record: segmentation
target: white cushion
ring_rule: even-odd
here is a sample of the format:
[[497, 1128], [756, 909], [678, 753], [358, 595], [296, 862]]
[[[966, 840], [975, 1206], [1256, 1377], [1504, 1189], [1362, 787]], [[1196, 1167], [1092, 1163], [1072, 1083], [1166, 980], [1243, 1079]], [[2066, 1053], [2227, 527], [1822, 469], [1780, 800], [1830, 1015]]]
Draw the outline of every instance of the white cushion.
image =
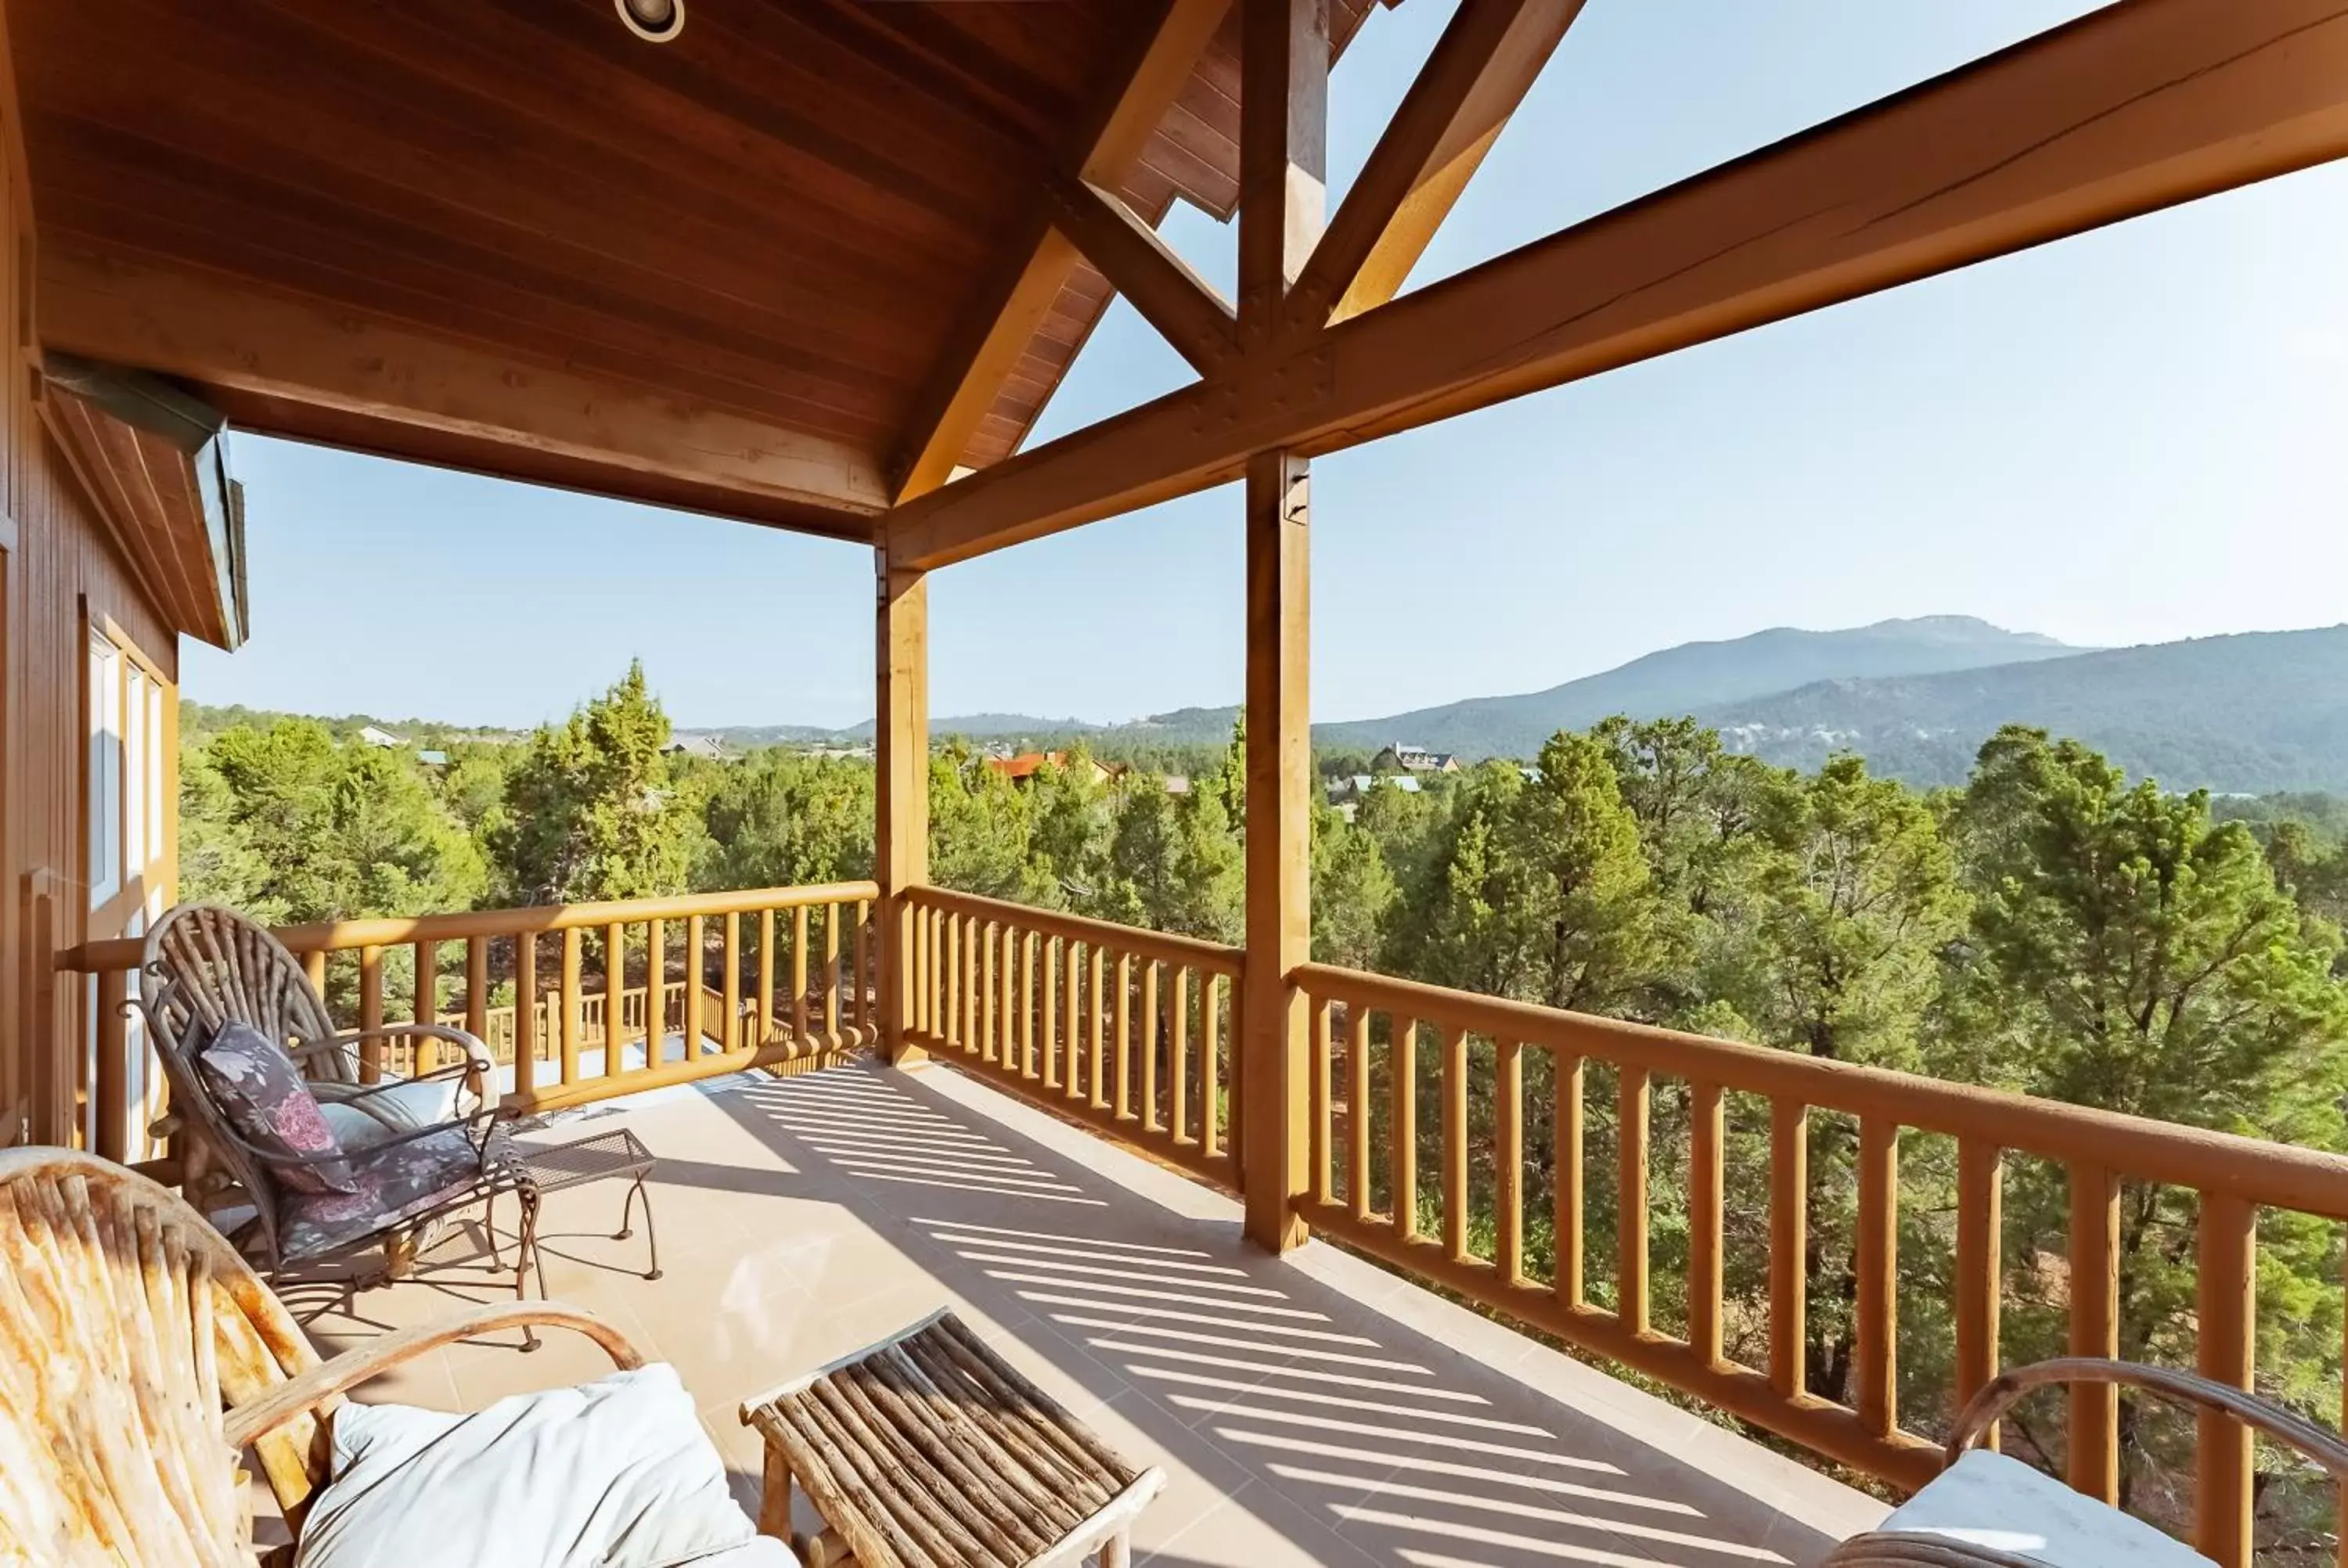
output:
[[1938, 1535], [2021, 1555], [2061, 1568], [2211, 1568], [2209, 1561], [2161, 1531], [2087, 1497], [2036, 1470], [1998, 1452], [1977, 1449], [1969, 1451], [1885, 1520], [1879, 1530]]
[[[453, 1077], [422, 1081], [401, 1082], [378, 1088], [363, 1098], [344, 1099], [335, 1093], [339, 1085], [314, 1084], [328, 1125], [345, 1150], [355, 1153], [376, 1145], [394, 1134], [449, 1123], [464, 1113], [472, 1097], [466, 1093], [462, 1079]], [[346, 1091], [354, 1096], [366, 1086], [352, 1085]]]
[[690, 1568], [803, 1568], [800, 1561], [783, 1542], [770, 1537], [759, 1536], [742, 1545], [722, 1551], [713, 1555], [691, 1560]]
[[510, 1398], [469, 1416], [391, 1405], [345, 1405], [334, 1417], [330, 1480], [316, 1496], [297, 1552], [296, 1568], [414, 1568], [420, 1564], [496, 1564], [498, 1568], [674, 1568], [749, 1544], [756, 1531], [728, 1492], [724, 1465], [672, 1367], [657, 1364], [580, 1386]]

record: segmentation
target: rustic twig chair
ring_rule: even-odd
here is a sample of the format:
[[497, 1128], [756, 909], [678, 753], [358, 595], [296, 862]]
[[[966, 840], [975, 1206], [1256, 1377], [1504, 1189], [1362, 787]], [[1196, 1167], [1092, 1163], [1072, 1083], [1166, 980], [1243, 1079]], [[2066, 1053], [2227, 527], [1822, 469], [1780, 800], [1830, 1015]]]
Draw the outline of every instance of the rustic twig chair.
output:
[[[1982, 1522], [1997, 1528], [1979, 1532], [1952, 1530], [1946, 1523], [1903, 1521], [1981, 1443], [2008, 1409], [2025, 1394], [2044, 1387], [2082, 1382], [2120, 1385], [2225, 1411], [2263, 1435], [2301, 1453], [2348, 1486], [2348, 1444], [2339, 1436], [2250, 1393], [2178, 1369], [2095, 1358], [2060, 1358], [2006, 1371], [1985, 1387], [1962, 1410], [1943, 1451], [1947, 1470], [1880, 1528], [1846, 1540], [1827, 1558], [1827, 1568], [2045, 1568], [2063, 1554], [2057, 1542], [2041, 1555], [2003, 1549], [1967, 1535], [2028, 1533], [2030, 1513], [2010, 1488], [2000, 1488], [1998, 1518]], [[2207, 1562], [2152, 1532], [2139, 1539], [2157, 1549], [2174, 1545], [2176, 1557]], [[2116, 1511], [2102, 1511], [2128, 1529], [2148, 1532], [2150, 1528], [2122, 1521]], [[2126, 1553], [2146, 1561], [2141, 1552]]]
[[184, 1201], [143, 1177], [90, 1155], [54, 1148], [0, 1150], [0, 1560], [72, 1568], [248, 1568], [257, 1563], [239, 1455], [250, 1446], [288, 1522], [298, 1532], [312, 1495], [325, 1481], [331, 1425], [345, 1391], [410, 1358], [461, 1338], [530, 1323], [566, 1327], [592, 1338], [623, 1369], [644, 1364], [623, 1335], [588, 1312], [545, 1302], [498, 1303], [429, 1326], [386, 1335], [322, 1364], [283, 1307], [237, 1253]]
[[[145, 939], [139, 1004], [170, 1085], [174, 1129], [191, 1136], [186, 1186], [192, 1200], [210, 1209], [232, 1187], [256, 1210], [246, 1237], [272, 1278], [289, 1263], [320, 1261], [405, 1238], [455, 1211], [516, 1187], [519, 1171], [495, 1118], [494, 1064], [485, 1045], [462, 1030], [418, 1021], [339, 1032], [301, 963], [267, 930], [232, 909], [195, 902], [176, 907], [157, 922]], [[321, 1100], [357, 1108], [406, 1085], [456, 1080], [472, 1106], [455, 1118], [385, 1134], [362, 1152], [335, 1157], [335, 1163], [371, 1173], [387, 1197], [378, 1208], [349, 1201], [324, 1203], [288, 1187], [297, 1167], [325, 1163], [262, 1149], [244, 1138], [215, 1102], [197, 1061], [219, 1030], [232, 1022], [247, 1023], [281, 1046]], [[362, 1083], [362, 1046], [391, 1039], [434, 1040], [454, 1048], [459, 1061], [428, 1073]], [[527, 1251], [516, 1270], [519, 1296], [528, 1265]], [[499, 1262], [494, 1229], [488, 1226], [493, 1262]]]

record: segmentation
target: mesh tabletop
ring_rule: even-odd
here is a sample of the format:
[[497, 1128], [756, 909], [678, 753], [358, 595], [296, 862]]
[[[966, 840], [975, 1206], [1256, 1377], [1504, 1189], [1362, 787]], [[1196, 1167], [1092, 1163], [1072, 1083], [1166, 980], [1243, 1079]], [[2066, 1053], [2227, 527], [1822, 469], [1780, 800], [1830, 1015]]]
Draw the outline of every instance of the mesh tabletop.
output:
[[623, 1128], [559, 1145], [536, 1145], [516, 1143], [510, 1146], [525, 1181], [542, 1194], [556, 1192], [573, 1185], [614, 1175], [633, 1175], [650, 1169], [655, 1159], [631, 1130]]
[[949, 1314], [746, 1408], [744, 1419], [759, 1430], [861, 1568], [915, 1568], [932, 1563], [1004, 1568], [1060, 1557], [1056, 1549], [1086, 1535], [1122, 1498], [1118, 1514], [1147, 1501], [1163, 1477], [1128, 1463]]

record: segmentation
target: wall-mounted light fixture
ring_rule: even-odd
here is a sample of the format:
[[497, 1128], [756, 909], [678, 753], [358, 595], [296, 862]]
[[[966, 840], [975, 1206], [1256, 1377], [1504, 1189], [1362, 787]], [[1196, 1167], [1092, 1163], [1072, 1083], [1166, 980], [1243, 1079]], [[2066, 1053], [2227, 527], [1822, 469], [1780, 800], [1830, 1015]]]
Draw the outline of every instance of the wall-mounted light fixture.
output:
[[650, 42], [664, 43], [677, 37], [685, 23], [685, 0], [615, 0], [616, 8], [624, 24], [638, 36]]

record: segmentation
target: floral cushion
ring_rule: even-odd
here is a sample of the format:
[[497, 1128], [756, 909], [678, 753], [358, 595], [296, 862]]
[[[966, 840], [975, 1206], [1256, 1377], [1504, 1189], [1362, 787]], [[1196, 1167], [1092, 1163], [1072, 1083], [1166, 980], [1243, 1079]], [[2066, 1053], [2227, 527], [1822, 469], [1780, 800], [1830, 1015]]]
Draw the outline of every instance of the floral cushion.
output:
[[278, 1212], [279, 1253], [286, 1260], [317, 1256], [377, 1234], [470, 1192], [499, 1190], [512, 1184], [500, 1178], [510, 1160], [502, 1128], [492, 1133], [485, 1148], [477, 1147], [462, 1128], [452, 1129], [352, 1155], [347, 1162], [354, 1189], [347, 1194], [287, 1194]]
[[199, 1070], [216, 1106], [241, 1138], [263, 1153], [272, 1182], [292, 1193], [339, 1195], [355, 1191], [347, 1164], [337, 1157], [343, 1152], [314, 1096], [283, 1047], [247, 1022], [232, 1021], [221, 1027], [198, 1054]]

